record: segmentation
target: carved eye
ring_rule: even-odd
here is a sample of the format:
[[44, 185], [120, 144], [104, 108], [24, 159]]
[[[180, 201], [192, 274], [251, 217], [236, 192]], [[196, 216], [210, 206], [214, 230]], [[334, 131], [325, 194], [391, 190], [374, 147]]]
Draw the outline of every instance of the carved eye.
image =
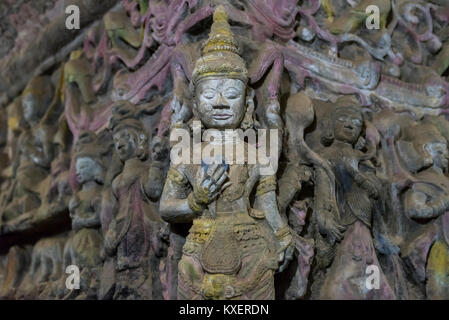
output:
[[208, 89], [209, 90], [205, 90], [203, 93], [203, 97], [205, 97], [207, 99], [212, 99], [214, 98], [216, 93], [215, 92], [214, 90]]
[[362, 121], [359, 119], [355, 119], [351, 122], [353, 122], [353, 124], [359, 127], [363, 126], [362, 125]]
[[239, 92], [237, 90], [231, 89], [226, 91], [225, 90], [224, 96], [225, 98], [230, 99], [237, 99], [239, 96]]

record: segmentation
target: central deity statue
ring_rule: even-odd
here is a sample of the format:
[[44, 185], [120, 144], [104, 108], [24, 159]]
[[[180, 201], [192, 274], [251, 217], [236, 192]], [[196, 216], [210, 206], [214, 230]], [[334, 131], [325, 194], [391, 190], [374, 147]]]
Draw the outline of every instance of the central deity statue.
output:
[[[274, 299], [274, 274], [281, 263], [281, 269], [291, 260], [293, 251], [291, 230], [279, 214], [276, 197], [276, 175], [262, 175], [260, 164], [250, 164], [247, 157], [242, 165], [232, 161], [226, 162], [221, 158], [209, 166], [203, 157], [202, 164], [171, 164], [160, 205], [161, 217], [169, 223], [193, 223], [185, 243], [178, 271], [178, 299]], [[254, 126], [253, 115], [254, 109], [253, 92], [248, 86], [248, 73], [245, 62], [239, 54], [239, 48], [228, 23], [227, 14], [222, 6], [218, 6], [214, 14], [214, 20], [209, 38], [203, 48], [202, 57], [197, 60], [192, 77], [194, 119], [200, 120], [203, 127], [211, 129], [224, 136], [224, 144], [235, 145], [238, 138], [226, 139], [225, 130], [248, 129]], [[201, 146], [203, 151], [216, 141], [202, 142]]]

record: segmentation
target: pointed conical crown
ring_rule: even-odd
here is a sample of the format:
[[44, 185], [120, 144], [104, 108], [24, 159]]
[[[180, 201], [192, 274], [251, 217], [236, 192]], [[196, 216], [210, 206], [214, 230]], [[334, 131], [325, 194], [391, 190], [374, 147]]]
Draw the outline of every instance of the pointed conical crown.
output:
[[229, 24], [227, 14], [223, 6], [219, 5], [216, 9], [214, 13], [212, 25], [208, 40], [203, 48], [202, 57], [198, 59], [192, 76], [192, 80], [194, 84], [206, 77], [223, 77], [239, 79], [246, 83], [248, 79], [248, 71], [244, 60], [240, 57], [238, 44], [235, 40]]
[[125, 100], [121, 100], [114, 103], [112, 107], [112, 118], [110, 119], [109, 128], [113, 133], [126, 129], [130, 128], [136, 131], [147, 138], [147, 134], [143, 124], [138, 115], [136, 106], [130, 102]]

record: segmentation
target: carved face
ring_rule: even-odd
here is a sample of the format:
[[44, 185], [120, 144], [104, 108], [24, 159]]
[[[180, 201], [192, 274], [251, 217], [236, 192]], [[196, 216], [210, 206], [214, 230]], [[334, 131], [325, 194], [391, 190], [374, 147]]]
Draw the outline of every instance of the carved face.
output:
[[88, 182], [94, 181], [100, 177], [103, 170], [99, 163], [93, 159], [89, 157], [79, 157], [76, 161], [75, 167], [76, 171], [77, 180], [81, 185]]
[[123, 162], [132, 158], [136, 156], [137, 144], [138, 143], [136, 134], [130, 130], [123, 129], [117, 132], [113, 136], [115, 148], [120, 158]]
[[27, 122], [34, 122], [38, 120], [39, 120], [39, 102], [36, 96], [32, 94], [28, 94], [23, 97], [22, 102], [22, 108], [24, 117]]
[[446, 170], [448, 167], [448, 162], [449, 154], [446, 143], [440, 142], [433, 142], [425, 145], [425, 147], [426, 151], [430, 154], [433, 160], [433, 165], [441, 169]]
[[131, 75], [127, 72], [122, 70], [118, 72], [117, 72], [113, 80], [113, 87], [111, 95], [111, 99], [114, 103], [115, 102], [123, 100], [126, 100], [126, 96], [131, 90], [130, 86], [128, 85], [128, 81]]
[[363, 124], [363, 119], [361, 113], [351, 108], [341, 108], [335, 113], [334, 126], [334, 134], [336, 140], [353, 144], [357, 141], [361, 133], [362, 128]]
[[228, 129], [234, 129], [238, 128], [244, 116], [246, 109], [246, 91], [245, 85], [241, 80], [224, 78], [206, 78], [197, 84], [196, 89], [195, 110], [202, 122], [207, 128]]
[[168, 23], [168, 19], [167, 14], [168, 10], [167, 4], [162, 1], [155, 1], [157, 2], [152, 1], [150, 4], [150, 9], [152, 13], [152, 18], [150, 19], [150, 23], [153, 33], [152, 35], [156, 41], [160, 43], [165, 37]]

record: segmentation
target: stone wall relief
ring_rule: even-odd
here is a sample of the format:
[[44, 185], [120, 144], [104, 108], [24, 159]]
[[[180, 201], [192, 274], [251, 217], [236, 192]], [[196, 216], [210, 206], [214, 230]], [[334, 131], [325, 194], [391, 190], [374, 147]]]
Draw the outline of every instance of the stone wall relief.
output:
[[[447, 276], [449, 272], [448, 157], [449, 126], [446, 117], [449, 102], [448, 65], [449, 21], [446, 1], [377, 0], [381, 15], [381, 30], [366, 30], [365, 0], [206, 1], [200, 0], [124, 0], [87, 32], [81, 49], [73, 51], [60, 68], [34, 78], [0, 118], [0, 297], [42, 299], [237, 299], [242, 298], [279, 299], [449, 299]], [[173, 165], [170, 161], [170, 133], [175, 129], [192, 130], [193, 120], [200, 120], [204, 129], [226, 127], [208, 117], [212, 109], [229, 107], [232, 128], [279, 129], [279, 171], [273, 176], [258, 176], [256, 167], [234, 165]], [[74, 264], [81, 268], [81, 292], [65, 288], [65, 267]], [[381, 290], [370, 291], [364, 286], [367, 267], [374, 265], [380, 270]], [[223, 99], [216, 103], [213, 93]]]

